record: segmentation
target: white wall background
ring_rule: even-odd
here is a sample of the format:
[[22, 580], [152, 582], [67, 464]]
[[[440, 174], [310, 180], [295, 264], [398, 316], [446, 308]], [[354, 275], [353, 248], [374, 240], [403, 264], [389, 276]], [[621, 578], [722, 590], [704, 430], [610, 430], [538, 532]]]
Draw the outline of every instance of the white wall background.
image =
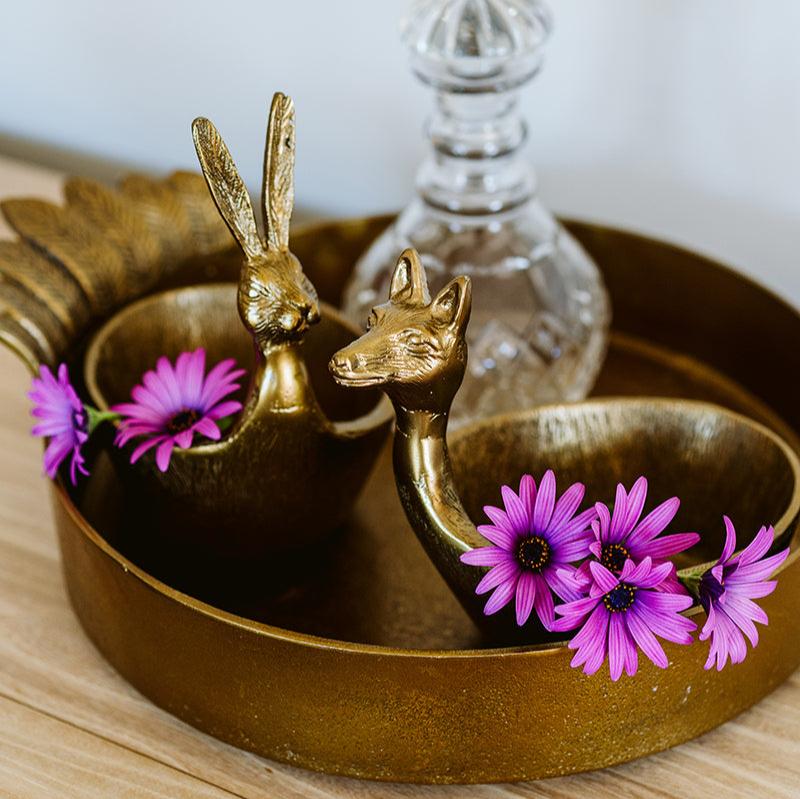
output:
[[[29, 157], [63, 169], [107, 176], [129, 165], [156, 171], [195, 166], [188, 124], [199, 113], [211, 117], [222, 131], [251, 187], [257, 185], [267, 107], [273, 89], [293, 94], [298, 111], [297, 203], [309, 211], [335, 216], [398, 208], [411, 193], [415, 168], [423, 153], [422, 126], [429, 107], [428, 93], [410, 74], [396, 26], [408, 0], [128, 0], [31, 0], [6, 2], [0, 20], [0, 152]], [[537, 166], [543, 199], [558, 211], [634, 228], [685, 243], [732, 262], [800, 300], [800, 3], [794, 0], [551, 0], [556, 24], [544, 70], [523, 97], [530, 124], [529, 156]]]

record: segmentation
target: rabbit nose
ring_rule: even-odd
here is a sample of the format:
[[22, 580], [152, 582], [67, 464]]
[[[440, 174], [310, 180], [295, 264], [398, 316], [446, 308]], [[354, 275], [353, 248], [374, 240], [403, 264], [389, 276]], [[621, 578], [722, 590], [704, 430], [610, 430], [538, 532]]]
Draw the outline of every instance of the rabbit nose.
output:
[[306, 301], [301, 307], [301, 313], [309, 324], [315, 324], [320, 321], [320, 312], [317, 304], [312, 301]]

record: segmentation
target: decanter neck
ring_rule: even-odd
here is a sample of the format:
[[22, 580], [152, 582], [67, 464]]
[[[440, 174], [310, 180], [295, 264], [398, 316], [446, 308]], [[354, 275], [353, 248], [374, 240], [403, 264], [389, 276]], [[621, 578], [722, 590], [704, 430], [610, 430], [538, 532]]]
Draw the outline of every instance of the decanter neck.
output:
[[522, 146], [526, 138], [526, 126], [518, 108], [518, 90], [512, 89], [501, 92], [460, 93], [441, 90], [437, 92], [435, 111], [428, 125], [431, 152], [417, 175], [417, 189], [422, 199], [430, 206], [451, 213], [482, 216], [504, 212], [521, 205], [533, 197], [535, 192], [535, 177], [532, 169], [522, 156]]

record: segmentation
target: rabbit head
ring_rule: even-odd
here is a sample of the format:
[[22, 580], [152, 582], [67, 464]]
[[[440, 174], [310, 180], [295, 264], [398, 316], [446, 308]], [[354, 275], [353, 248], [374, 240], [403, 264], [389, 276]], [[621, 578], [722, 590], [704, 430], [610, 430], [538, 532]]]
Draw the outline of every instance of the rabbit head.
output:
[[264, 238], [259, 235], [250, 197], [226, 146], [213, 124], [205, 118], [197, 118], [192, 125], [193, 138], [204, 176], [217, 207], [245, 256], [238, 291], [238, 307], [241, 318], [262, 350], [302, 338], [309, 326], [319, 321], [319, 309], [316, 291], [304, 273], [298, 259], [289, 251], [289, 228], [294, 196], [293, 178], [295, 139], [294, 110], [291, 99], [277, 92], [272, 101], [265, 148], [262, 202]]

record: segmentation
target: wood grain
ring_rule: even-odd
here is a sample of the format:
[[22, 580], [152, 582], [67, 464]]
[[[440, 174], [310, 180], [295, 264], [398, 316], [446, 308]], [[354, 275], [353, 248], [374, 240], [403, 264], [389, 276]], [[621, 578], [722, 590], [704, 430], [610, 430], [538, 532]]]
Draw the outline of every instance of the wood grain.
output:
[[[23, 366], [4, 350], [0, 351], [0, 651], [0, 796], [21, 799], [67, 797], [238, 797], [246, 799], [309, 797], [470, 799], [518, 797], [625, 799], [644, 797], [794, 797], [800, 795], [800, 676], [796, 675], [762, 703], [720, 729], [666, 753], [605, 771], [529, 784], [463, 787], [427, 787], [366, 783], [307, 772], [270, 762], [218, 742], [152, 706], [111, 669], [86, 639], [72, 613], [63, 587], [45, 482], [41, 475], [40, 446], [27, 434], [31, 423], [25, 394], [29, 378]], [[20, 178], [25, 168], [13, 164], [14, 194], [24, 193]], [[6, 163], [0, 158], [0, 196], [8, 193], [4, 179]]]

